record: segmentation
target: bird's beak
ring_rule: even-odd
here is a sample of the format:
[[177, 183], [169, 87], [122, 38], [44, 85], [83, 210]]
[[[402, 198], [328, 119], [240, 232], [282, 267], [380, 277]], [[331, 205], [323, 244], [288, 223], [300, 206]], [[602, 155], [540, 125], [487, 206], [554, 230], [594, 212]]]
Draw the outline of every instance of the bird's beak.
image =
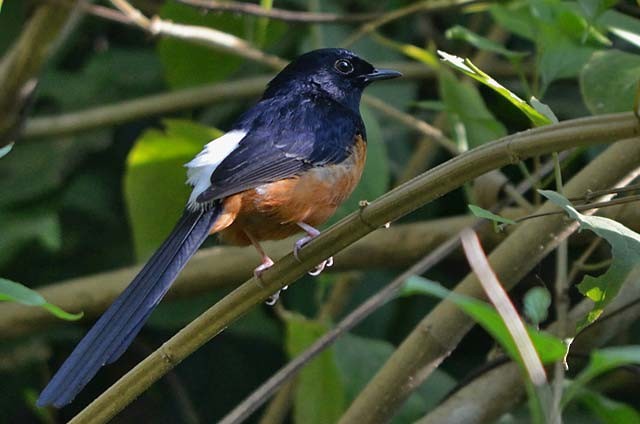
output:
[[388, 69], [373, 69], [375, 70], [371, 73], [364, 75], [364, 79], [365, 83], [369, 83], [373, 81], [381, 80], [390, 79], [396, 78], [402, 76], [402, 73], [394, 70]]

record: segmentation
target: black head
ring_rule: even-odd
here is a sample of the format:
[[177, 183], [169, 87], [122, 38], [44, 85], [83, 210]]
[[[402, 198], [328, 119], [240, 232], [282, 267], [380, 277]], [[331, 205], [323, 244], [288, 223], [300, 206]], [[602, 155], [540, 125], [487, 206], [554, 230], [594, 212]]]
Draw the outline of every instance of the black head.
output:
[[346, 49], [328, 48], [311, 51], [300, 56], [285, 67], [268, 85], [263, 98], [289, 94], [293, 92], [313, 92], [322, 91], [335, 100], [355, 110], [359, 107], [360, 98], [365, 87], [374, 81], [399, 77], [401, 73], [391, 70], [377, 69], [354, 53]]

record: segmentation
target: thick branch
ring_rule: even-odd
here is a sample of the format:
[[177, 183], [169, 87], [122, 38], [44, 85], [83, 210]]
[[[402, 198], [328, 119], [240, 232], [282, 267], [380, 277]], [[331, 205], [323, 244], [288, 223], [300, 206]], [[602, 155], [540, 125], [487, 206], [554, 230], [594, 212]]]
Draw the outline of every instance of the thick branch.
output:
[[[476, 424], [492, 422], [521, 402], [525, 395], [525, 387], [522, 381], [520, 370], [516, 363], [509, 363], [488, 372], [462, 388], [422, 419], [418, 424], [436, 424], [444, 422], [452, 424]], [[603, 345], [619, 334], [640, 317], [640, 303], [619, 313], [617, 311], [640, 298], [640, 285], [634, 283], [640, 278], [639, 272], [635, 272], [627, 281], [619, 295], [607, 306], [603, 315], [598, 322], [579, 335], [572, 345], [572, 352], [589, 352], [595, 348]], [[570, 310], [568, 326], [574, 327], [592, 307], [592, 302], [586, 299]], [[549, 327], [547, 331], [555, 332], [555, 324]]]
[[[382, 266], [391, 268], [407, 266], [474, 221], [473, 216], [459, 216], [418, 223], [393, 226], [387, 230], [372, 233], [336, 256], [335, 265], [329, 270], [337, 272], [358, 269], [369, 269]], [[253, 248], [225, 247], [202, 249], [189, 263], [169, 292], [167, 298], [192, 297], [216, 288], [236, 286], [246, 279], [252, 272], [259, 260]], [[37, 290], [49, 301], [67, 310], [84, 312], [86, 318], [92, 318], [104, 311], [140, 270], [138, 265], [104, 273], [76, 278], [42, 287]], [[48, 325], [61, 323], [55, 317], [41, 308], [30, 307], [14, 303], [4, 303], [0, 304], [0, 333], [7, 339], [44, 328]], [[293, 246], [293, 239], [276, 242], [266, 242], [265, 247], [271, 257], [278, 258], [287, 254]], [[495, 246], [504, 236], [488, 229], [480, 234], [486, 246]], [[512, 219], [522, 215], [524, 211], [513, 210], [504, 214]], [[630, 216], [631, 221], [640, 220], [640, 213]], [[391, 252], [387, 246], [396, 246]]]
[[0, 146], [11, 142], [16, 134], [37, 84], [36, 78], [47, 61], [60, 33], [72, 12], [73, 8], [60, 8], [53, 5], [45, 4], [38, 7], [17, 40], [9, 51], [3, 58], [0, 64]]
[[[460, 155], [387, 193], [359, 211], [348, 216], [305, 246], [299, 253], [300, 261], [289, 254], [263, 273], [260, 280], [251, 278], [188, 325], [156, 351], [123, 377], [73, 419], [74, 423], [92, 422], [101, 423], [109, 420], [173, 367], [253, 307], [267, 299], [270, 295], [284, 286], [292, 284], [323, 259], [338, 252], [386, 223], [397, 219], [488, 171], [533, 156], [571, 148], [618, 140], [639, 135], [640, 127], [632, 113], [625, 113], [572, 120], [551, 126], [513, 135], [482, 146]], [[628, 154], [613, 167], [620, 169], [632, 154]]]
[[[408, 397], [455, 348], [467, 331], [472, 328], [474, 322], [452, 303], [444, 301], [438, 304], [415, 328], [358, 396], [342, 418], [340, 423], [359, 422], [376, 423], [388, 421]], [[521, 225], [490, 254], [490, 264], [507, 291], [516, 284], [544, 257], [577, 228], [577, 223], [569, 220], [564, 216], [555, 216], [538, 222], [530, 221]], [[637, 159], [640, 155], [640, 138], [633, 138], [612, 146], [578, 173], [564, 188], [568, 196], [575, 196], [588, 190], [596, 190], [630, 181], [639, 172]], [[454, 289], [457, 293], [478, 298], [486, 298], [474, 273], [469, 275]], [[547, 201], [540, 209], [541, 212], [553, 211], [559, 208]], [[543, 132], [553, 131], [554, 126], [543, 128]]]

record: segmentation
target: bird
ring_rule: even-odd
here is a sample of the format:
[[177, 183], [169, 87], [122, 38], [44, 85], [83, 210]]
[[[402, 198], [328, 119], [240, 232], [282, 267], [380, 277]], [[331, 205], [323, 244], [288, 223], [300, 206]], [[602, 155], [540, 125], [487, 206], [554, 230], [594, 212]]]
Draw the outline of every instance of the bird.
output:
[[[235, 121], [228, 132], [210, 142], [187, 164], [187, 183], [193, 188], [181, 217], [168, 237], [132, 281], [81, 340], [41, 393], [37, 401], [38, 406], [52, 405], [59, 408], [70, 403], [104, 365], [114, 362], [124, 353], [187, 262], [210, 234], [217, 234], [223, 242], [236, 245], [253, 245], [262, 259], [254, 274], [258, 277], [274, 263], [260, 245], [260, 241], [281, 239], [300, 232], [306, 235], [294, 244], [294, 254], [320, 233], [317, 227], [326, 221], [352, 192], [359, 181], [364, 167], [367, 143], [365, 127], [359, 109], [363, 91], [371, 82], [399, 77], [402, 73], [388, 69], [379, 69], [347, 49], [326, 48], [302, 54], [282, 69], [267, 85], [261, 98]], [[309, 273], [316, 274], [334, 261], [330, 257]], [[278, 300], [279, 291], [269, 299], [268, 304]]]

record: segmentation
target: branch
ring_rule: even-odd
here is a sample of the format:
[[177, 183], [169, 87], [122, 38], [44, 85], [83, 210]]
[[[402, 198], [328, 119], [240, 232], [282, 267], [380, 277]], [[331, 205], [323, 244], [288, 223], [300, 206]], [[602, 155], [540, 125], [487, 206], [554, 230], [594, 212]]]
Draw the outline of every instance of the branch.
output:
[[285, 66], [287, 62], [280, 58], [263, 52], [246, 41], [234, 35], [208, 27], [175, 23], [162, 19], [158, 16], [148, 18], [126, 0], [111, 0], [111, 3], [130, 19], [128, 21], [151, 35], [175, 38], [214, 48], [217, 50], [227, 52], [262, 64], [278, 70]]
[[[335, 266], [330, 269], [337, 272], [380, 267], [395, 268], [408, 266], [449, 238], [475, 221], [471, 214], [428, 221], [394, 226], [386, 230], [375, 232], [356, 243], [336, 256]], [[193, 297], [217, 288], [236, 286], [250, 276], [258, 259], [254, 249], [227, 246], [201, 249], [188, 264], [167, 294], [167, 299]], [[116, 270], [72, 279], [38, 288], [39, 292], [49, 301], [67, 310], [83, 312], [86, 319], [96, 317], [104, 311], [139, 271], [140, 264]], [[13, 303], [1, 302], [0, 307], [0, 332], [7, 340], [60, 323], [54, 316], [40, 308], [35, 308]], [[277, 258], [284, 256], [291, 250], [293, 239], [276, 242], [266, 242], [265, 247], [272, 257]], [[489, 226], [480, 234], [486, 246], [496, 246], [506, 235], [495, 233]], [[507, 211], [503, 215], [513, 219], [526, 213], [516, 209]], [[628, 221], [640, 225], [640, 212], [628, 215]], [[393, 250], [388, 250], [389, 245], [396, 246]]]
[[19, 131], [32, 100], [34, 91], [37, 85], [37, 77], [49, 58], [53, 48], [57, 45], [58, 38], [72, 14], [73, 8], [59, 8], [53, 5], [39, 5], [19, 37], [0, 63], [0, 138], [0, 147], [11, 142]]
[[[464, 335], [473, 327], [473, 321], [454, 305], [448, 302], [440, 302], [415, 328], [358, 396], [341, 419], [340, 423], [355, 422], [377, 423], [389, 420], [408, 397], [455, 348]], [[563, 216], [555, 216], [538, 222], [529, 221], [522, 224], [494, 250], [489, 257], [492, 267], [507, 291], [517, 284], [533, 267], [579, 226], [576, 222], [568, 220]], [[640, 155], [640, 139], [637, 137], [615, 144], [581, 170], [564, 188], [568, 196], [582, 194], [589, 190], [599, 190], [629, 181], [637, 175], [637, 159]], [[483, 291], [474, 274], [469, 274], [455, 287], [455, 292], [468, 296], [484, 299]], [[557, 125], [552, 125], [531, 132], [549, 135], [558, 131]], [[559, 209], [547, 201], [539, 210], [543, 212]], [[463, 154], [449, 162], [469, 155]]]
[[[526, 396], [520, 370], [516, 364], [511, 362], [490, 371], [466, 385], [415, 424], [436, 424], [444, 422], [452, 424], [477, 424], [496, 421], [505, 413], [513, 409]], [[634, 283], [640, 276], [637, 272], [629, 276], [620, 294], [607, 306], [603, 315], [599, 320], [578, 336], [572, 345], [573, 351], [588, 352], [605, 344], [623, 331], [640, 317], [640, 303], [629, 309], [625, 306], [640, 299], [640, 285]], [[585, 298], [569, 312], [568, 325], [573, 328], [592, 307], [592, 302]], [[553, 333], [557, 333], [557, 322], [545, 329]]]
[[243, 14], [269, 18], [282, 21], [306, 23], [342, 23], [365, 22], [381, 16], [381, 13], [361, 13], [349, 14], [319, 13], [300, 11], [295, 11], [273, 8], [268, 10], [256, 4], [232, 1], [200, 0], [177, 0], [181, 3], [205, 10], [219, 12], [230, 12], [238, 14]]
[[[272, 75], [265, 75], [256, 77], [246, 78], [233, 81], [210, 84], [163, 93], [80, 111], [54, 116], [35, 117], [28, 120], [21, 136], [26, 139], [65, 135], [107, 126], [112, 126], [150, 116], [166, 114], [232, 100], [252, 98], [259, 96]], [[431, 70], [420, 64], [404, 62], [382, 63], [381, 67], [397, 69], [402, 72], [405, 79], [431, 78], [435, 75]], [[492, 73], [503, 74], [509, 71], [508, 67], [498, 63]]]
[[[461, 154], [387, 193], [367, 206], [341, 220], [308, 244], [299, 252], [300, 262], [289, 254], [263, 273], [259, 282], [255, 277], [248, 280], [188, 325], [118, 381], [74, 418], [73, 423], [103, 423], [112, 418], [164, 374], [253, 307], [284, 286], [292, 284], [323, 259], [335, 254], [376, 229], [407, 214], [484, 173], [531, 156], [632, 137], [640, 133], [640, 127], [632, 113], [626, 113], [585, 118], [564, 122], [559, 124], [512, 135]], [[638, 157], [627, 152], [609, 172], [614, 176], [628, 159]], [[640, 145], [635, 139], [633, 144]], [[627, 150], [634, 150], [632, 145]]]

